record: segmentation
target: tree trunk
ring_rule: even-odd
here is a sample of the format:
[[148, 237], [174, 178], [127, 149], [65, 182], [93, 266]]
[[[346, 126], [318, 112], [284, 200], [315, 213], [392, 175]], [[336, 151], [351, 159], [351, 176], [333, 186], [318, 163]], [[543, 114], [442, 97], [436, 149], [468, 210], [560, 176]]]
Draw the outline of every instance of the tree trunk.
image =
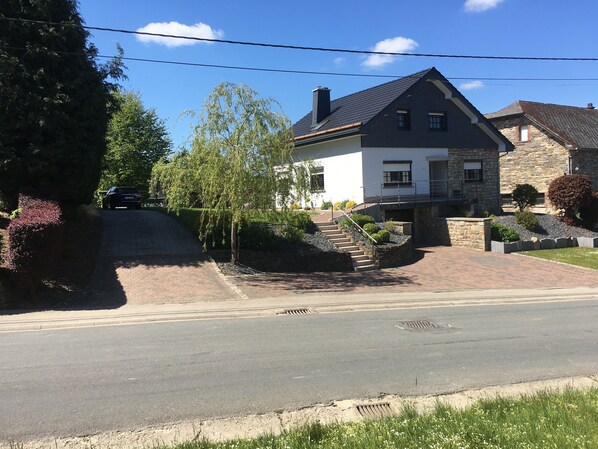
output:
[[236, 223], [231, 219], [231, 263], [235, 265], [239, 263], [239, 249], [238, 232], [238, 228]]

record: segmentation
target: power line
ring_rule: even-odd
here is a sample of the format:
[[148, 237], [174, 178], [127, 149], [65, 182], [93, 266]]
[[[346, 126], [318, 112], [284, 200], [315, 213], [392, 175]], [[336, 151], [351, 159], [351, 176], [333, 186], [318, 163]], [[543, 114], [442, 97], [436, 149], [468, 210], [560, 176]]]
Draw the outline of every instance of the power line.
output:
[[439, 58], [466, 59], [507, 60], [526, 61], [598, 61], [598, 57], [548, 57], [514, 56], [471, 55], [395, 52], [385, 52], [381, 51], [305, 46], [257, 42], [195, 37], [189, 36], [146, 32], [114, 28], [83, 25], [57, 22], [5, 17], [0, 17], [1, 20], [47, 25], [60, 26], [81, 27], [87, 30], [101, 31], [126, 34], [170, 38], [196, 41], [271, 48], [311, 51], [371, 55], [409, 56], [416, 57]]
[[[368, 74], [349, 72], [339, 72], [317, 71], [285, 69], [262, 67], [240, 66], [201, 63], [145, 58], [127, 57], [123, 56], [121, 59], [125, 61], [141, 62], [159, 64], [182, 66], [209, 68], [277, 73], [290, 74], [317, 75], [347, 77], [378, 78], [391, 79], [404, 78], [410, 75], [394, 75]], [[561, 81], [571, 82], [586, 81], [598, 81], [598, 78], [533, 78], [511, 77], [445, 77], [450, 80], [467, 81], [473, 81], [477, 80], [482, 81], [544, 81], [548, 82]], [[74, 52], [54, 51], [59, 54], [76, 55], [85, 55], [84, 53]], [[100, 55], [95, 56], [104, 59], [113, 59], [119, 57], [115, 55]], [[16, 50], [27, 51], [27, 49], [22, 47], [5, 47], [9, 49]]]

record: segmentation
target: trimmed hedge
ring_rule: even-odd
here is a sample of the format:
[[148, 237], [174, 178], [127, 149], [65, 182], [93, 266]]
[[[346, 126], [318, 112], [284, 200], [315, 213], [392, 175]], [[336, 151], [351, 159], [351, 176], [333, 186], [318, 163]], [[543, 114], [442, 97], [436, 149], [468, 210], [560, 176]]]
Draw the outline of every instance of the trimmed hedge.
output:
[[363, 227], [364, 231], [371, 235], [372, 234], [376, 233], [381, 229], [374, 223], [366, 223]]
[[355, 223], [356, 222], [359, 226], [363, 228], [365, 224], [370, 223], [375, 223], [375, 219], [372, 217], [367, 215], [363, 215], [355, 213], [351, 215], [351, 217]]
[[535, 231], [539, 226], [539, 222], [537, 218], [533, 212], [525, 210], [520, 210], [515, 213], [516, 222], [521, 225], [529, 231]]
[[513, 201], [521, 212], [535, 205], [536, 200], [538, 195], [538, 190], [533, 186], [529, 184], [517, 184], [515, 188], [512, 192], [512, 197]]
[[383, 229], [378, 232], [372, 235], [372, 237], [376, 240], [377, 244], [380, 244], [385, 243], [390, 241], [390, 239], [391, 233], [387, 230]]
[[18, 218], [11, 221], [8, 227], [8, 264], [16, 283], [20, 287], [32, 293], [42, 280], [52, 275], [61, 255], [63, 238], [63, 225], [61, 209], [56, 202], [21, 195], [19, 199], [19, 207], [22, 211]]

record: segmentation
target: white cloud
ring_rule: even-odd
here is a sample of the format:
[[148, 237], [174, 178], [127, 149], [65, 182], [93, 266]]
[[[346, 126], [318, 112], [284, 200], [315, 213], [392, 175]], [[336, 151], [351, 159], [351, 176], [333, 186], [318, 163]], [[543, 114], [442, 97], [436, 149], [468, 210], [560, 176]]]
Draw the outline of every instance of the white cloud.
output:
[[346, 61], [346, 58], [342, 57], [337, 57], [334, 59], [334, 63], [336, 67], [340, 67], [344, 65]]
[[460, 91], [461, 90], [474, 90], [483, 88], [485, 85], [482, 81], [478, 80], [473, 80], [475, 81], [471, 81], [463, 83], [459, 86]]
[[[187, 25], [176, 22], [162, 22], [160, 23], [151, 23], [141, 28], [137, 29], [138, 32], [144, 32], [161, 34], [176, 35], [201, 38], [214, 39], [218, 39], [224, 36], [223, 31], [214, 29], [208, 25], [200, 22], [192, 25]], [[137, 39], [144, 43], [154, 43], [169, 47], [188, 46], [197, 44], [203, 41], [158, 36], [142, 35], [136, 35]]]
[[505, 0], [466, 0], [464, 7], [466, 11], [471, 12], [482, 12], [496, 7]]
[[[374, 51], [387, 52], [402, 53], [406, 53], [415, 49], [419, 44], [411, 38], [397, 37], [386, 39], [379, 42], [371, 49]], [[370, 55], [363, 61], [362, 65], [367, 68], [381, 68], [386, 65], [392, 63], [396, 58], [396, 56], [390, 55]]]

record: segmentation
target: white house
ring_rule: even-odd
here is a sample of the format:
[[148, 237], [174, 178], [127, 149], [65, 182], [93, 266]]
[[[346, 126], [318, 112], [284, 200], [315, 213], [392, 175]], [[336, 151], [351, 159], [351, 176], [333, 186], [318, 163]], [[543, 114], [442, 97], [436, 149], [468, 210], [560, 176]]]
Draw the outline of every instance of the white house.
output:
[[329, 89], [320, 87], [313, 90], [313, 109], [294, 125], [295, 156], [297, 160], [312, 160], [316, 167], [312, 173], [312, 204], [318, 208], [324, 201], [354, 200], [372, 214], [390, 218], [414, 221], [416, 214], [432, 215], [453, 213], [460, 208], [491, 211], [500, 208], [498, 154], [512, 150], [513, 146], [435, 67], [331, 101]]

